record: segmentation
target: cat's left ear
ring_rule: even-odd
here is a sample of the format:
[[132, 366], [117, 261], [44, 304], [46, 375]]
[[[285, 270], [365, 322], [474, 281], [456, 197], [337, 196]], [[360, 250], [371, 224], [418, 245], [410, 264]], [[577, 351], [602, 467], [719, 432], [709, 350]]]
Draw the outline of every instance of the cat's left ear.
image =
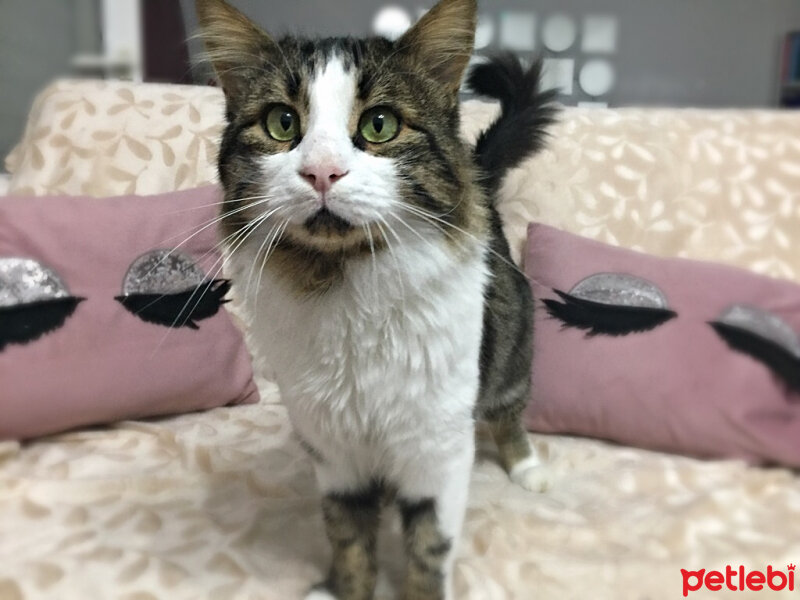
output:
[[201, 29], [201, 37], [205, 43], [208, 57], [212, 64], [225, 93], [227, 100], [234, 103], [240, 98], [247, 87], [252, 69], [259, 69], [277, 50], [277, 46], [270, 36], [242, 13], [223, 0], [196, 0], [196, 8]]
[[398, 49], [414, 56], [423, 67], [450, 92], [454, 94], [458, 92], [464, 72], [474, 49], [474, 41], [477, 18], [477, 0], [442, 0], [422, 17], [417, 24], [404, 35], [397, 43]]

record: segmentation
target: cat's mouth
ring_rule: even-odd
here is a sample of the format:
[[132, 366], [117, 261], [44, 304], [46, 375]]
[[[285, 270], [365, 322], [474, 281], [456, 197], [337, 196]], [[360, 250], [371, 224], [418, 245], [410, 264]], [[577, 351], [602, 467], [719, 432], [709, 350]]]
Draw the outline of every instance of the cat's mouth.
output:
[[305, 221], [304, 226], [311, 235], [339, 235], [343, 236], [349, 233], [354, 227], [346, 220], [330, 211], [327, 207], [323, 207], [316, 213], [310, 217]]
[[289, 224], [285, 231], [285, 235], [294, 245], [325, 253], [345, 253], [350, 255], [354, 254], [375, 252], [383, 247], [383, 241], [382, 232], [370, 226], [364, 226], [354, 225], [345, 218], [338, 215], [325, 206], [299, 224]]

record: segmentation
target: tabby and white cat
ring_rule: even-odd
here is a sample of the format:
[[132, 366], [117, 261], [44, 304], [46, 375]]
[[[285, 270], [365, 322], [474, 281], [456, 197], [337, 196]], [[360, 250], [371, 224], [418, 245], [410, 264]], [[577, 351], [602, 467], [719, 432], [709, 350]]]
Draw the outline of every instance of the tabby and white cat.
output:
[[545, 128], [554, 118], [550, 95], [538, 92], [539, 64], [527, 71], [510, 55], [474, 68], [469, 81], [475, 92], [502, 100], [502, 114], [471, 149], [459, 138], [459, 87], [474, 46], [476, 0], [443, 0], [400, 39], [274, 39], [223, 0], [196, 0], [203, 36], [226, 97], [228, 124], [220, 147], [219, 172], [225, 193], [223, 228], [234, 274], [251, 314], [251, 339], [274, 371], [296, 433], [314, 461], [334, 561], [326, 581], [309, 593], [309, 598], [370, 599], [377, 579], [376, 538], [383, 499], [393, 498], [401, 513], [407, 559], [403, 596], [408, 600], [449, 599], [452, 562], [463, 519], [474, 452], [475, 418], [488, 420], [503, 463], [513, 479], [529, 489], [542, 485], [539, 462], [520, 424], [520, 414], [529, 397], [532, 344], [532, 301], [527, 281], [513, 265], [493, 199], [505, 172], [541, 147]]

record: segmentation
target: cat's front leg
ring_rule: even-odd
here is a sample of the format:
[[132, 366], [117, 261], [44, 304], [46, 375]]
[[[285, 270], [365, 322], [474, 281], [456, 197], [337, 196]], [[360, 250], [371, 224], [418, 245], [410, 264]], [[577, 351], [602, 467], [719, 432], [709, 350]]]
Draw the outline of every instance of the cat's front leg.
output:
[[397, 501], [401, 516], [406, 554], [406, 569], [402, 600], [448, 600], [452, 598], [452, 573], [457, 544], [460, 537], [467, 501], [470, 476], [474, 457], [474, 436], [471, 432], [451, 445], [458, 448], [456, 452], [446, 455], [435, 453], [419, 457], [407, 471], [400, 482]]
[[382, 487], [375, 482], [359, 483], [349, 478], [343, 478], [332, 465], [316, 465], [318, 482], [323, 494], [322, 508], [326, 532], [332, 548], [333, 556], [327, 579], [308, 594], [305, 600], [372, 600], [377, 580], [377, 540], [383, 491]]

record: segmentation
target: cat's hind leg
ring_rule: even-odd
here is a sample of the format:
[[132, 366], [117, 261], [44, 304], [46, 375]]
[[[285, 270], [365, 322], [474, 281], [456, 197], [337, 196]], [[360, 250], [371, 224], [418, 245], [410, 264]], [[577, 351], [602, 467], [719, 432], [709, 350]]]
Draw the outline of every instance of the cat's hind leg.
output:
[[[530, 395], [530, 383], [523, 378], [518, 384], [507, 390], [507, 395], [497, 394], [491, 404], [482, 399], [483, 407], [480, 417], [487, 423], [498, 450], [501, 464], [513, 482], [530, 491], [542, 492], [552, 487], [554, 475], [530, 440], [522, 420], [522, 415]], [[498, 396], [505, 401], [498, 402]]]
[[485, 416], [493, 438], [497, 446], [501, 463], [513, 482], [530, 491], [542, 492], [547, 490], [552, 484], [552, 474], [530, 441], [521, 419], [522, 407], [514, 405], [496, 409]]

